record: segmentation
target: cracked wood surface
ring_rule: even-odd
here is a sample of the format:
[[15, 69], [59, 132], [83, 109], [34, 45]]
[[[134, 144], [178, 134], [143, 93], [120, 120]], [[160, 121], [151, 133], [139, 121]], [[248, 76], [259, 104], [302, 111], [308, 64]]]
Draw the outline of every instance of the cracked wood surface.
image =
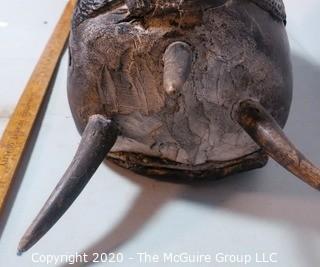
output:
[[[103, 114], [114, 118], [120, 127], [122, 134], [112, 151], [137, 153], [166, 159], [183, 164], [197, 165], [212, 161], [231, 161], [255, 153], [260, 149], [232, 118], [233, 107], [242, 100], [249, 98], [259, 100], [283, 127], [286, 122], [291, 102], [292, 79], [287, 38], [283, 24], [273, 18], [256, 5], [248, 1], [233, 0], [224, 5], [215, 8], [204, 4], [195, 9], [184, 8], [182, 12], [154, 15], [128, 20], [130, 13], [125, 6], [86, 20], [72, 32], [70, 46], [69, 84], [68, 89], [70, 105], [80, 133], [85, 127], [88, 117], [93, 114]], [[191, 72], [180, 93], [172, 97], [166, 94], [163, 83], [163, 55], [167, 47], [175, 41], [183, 41], [191, 46], [193, 54]]]
[[[210, 3], [211, 6], [220, 6], [232, 1], [233, 0], [216, 0], [212, 1], [206, 0], [184, 0], [180, 1], [174, 0], [79, 0], [75, 12], [73, 23], [74, 28], [87, 19], [97, 16], [116, 7], [126, 4], [132, 16], [144, 16], [151, 12], [154, 14], [160, 12], [168, 12], [178, 10], [182, 10], [187, 6], [191, 6], [194, 8], [200, 4], [205, 2]], [[286, 16], [285, 7], [282, 0], [247, 0], [253, 2], [257, 5], [271, 14], [276, 19], [286, 22]]]

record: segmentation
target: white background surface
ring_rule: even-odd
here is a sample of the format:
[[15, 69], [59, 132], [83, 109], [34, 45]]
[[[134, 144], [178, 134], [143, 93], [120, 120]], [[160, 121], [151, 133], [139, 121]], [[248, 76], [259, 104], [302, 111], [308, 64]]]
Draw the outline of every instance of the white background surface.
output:
[[[40, 209], [69, 163], [80, 139], [72, 120], [66, 98], [66, 57], [64, 57], [36, 140], [15, 186], [16, 197], [11, 197], [10, 205], [0, 223], [0, 266], [12, 267], [47, 266], [69, 266], [61, 264], [32, 264], [32, 253], [60, 255], [80, 252], [93, 253], [108, 252], [115, 249], [127, 258], [136, 256], [136, 260], [127, 260], [122, 266], [140, 266], [135, 253], [144, 252], [160, 255], [164, 252], [210, 253], [213, 257], [217, 253], [233, 254], [278, 253], [278, 264], [261, 264], [261, 266], [293, 267], [314, 267], [320, 264], [320, 215], [319, 210], [320, 194], [300, 181], [271, 161], [265, 168], [239, 175], [235, 175], [224, 180], [196, 186], [179, 185], [158, 182], [123, 170], [109, 164], [101, 166], [96, 174], [79, 198], [54, 228], [35, 246], [20, 258], [16, 256], [16, 247], [22, 234]], [[3, 129], [66, 2], [62, 0], [0, 1], [0, 132]], [[320, 165], [320, 105], [320, 62], [319, 29], [320, 1], [313, 0], [286, 0], [288, 23], [287, 29], [292, 48], [292, 56], [294, 71], [294, 101], [286, 131], [291, 138], [316, 164]], [[203, 264], [199, 266], [243, 266], [243, 264]], [[176, 266], [168, 264], [154, 264], [154, 266]], [[260, 266], [257, 262], [246, 266]], [[101, 263], [95, 266], [107, 266]], [[183, 266], [198, 266], [193, 264]]]

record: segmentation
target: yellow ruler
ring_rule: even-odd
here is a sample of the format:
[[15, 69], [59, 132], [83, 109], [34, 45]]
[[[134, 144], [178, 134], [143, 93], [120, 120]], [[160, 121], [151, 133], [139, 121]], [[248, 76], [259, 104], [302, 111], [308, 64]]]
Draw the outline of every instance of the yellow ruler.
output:
[[24, 152], [44, 99], [57, 65], [63, 52], [70, 30], [70, 23], [74, 5], [74, 1], [69, 1], [66, 6], [62, 15], [57, 24], [55, 29], [29, 80], [11, 117], [0, 141], [0, 215], [4, 208], [9, 192]]

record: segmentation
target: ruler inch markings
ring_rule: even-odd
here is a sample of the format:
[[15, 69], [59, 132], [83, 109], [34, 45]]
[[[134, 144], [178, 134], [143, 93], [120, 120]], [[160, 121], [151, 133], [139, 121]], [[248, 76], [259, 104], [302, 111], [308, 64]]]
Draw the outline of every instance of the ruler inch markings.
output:
[[57, 66], [61, 57], [70, 32], [70, 23], [73, 11], [74, 2], [69, 0], [38, 62], [33, 71], [10, 119], [0, 141], [0, 215], [5, 207], [6, 201], [25, 150], [36, 121]]

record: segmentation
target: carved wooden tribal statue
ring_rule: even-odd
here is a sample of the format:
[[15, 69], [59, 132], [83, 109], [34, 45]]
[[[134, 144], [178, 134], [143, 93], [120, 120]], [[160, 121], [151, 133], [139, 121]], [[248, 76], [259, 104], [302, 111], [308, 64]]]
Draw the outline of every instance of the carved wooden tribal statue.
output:
[[286, 16], [282, 0], [79, 0], [74, 13], [69, 49], [70, 56], [68, 86], [68, 94], [71, 110], [82, 140], [73, 161], [47, 202], [20, 242], [19, 252], [25, 251], [37, 242], [60, 218], [80, 193], [105, 157], [119, 165], [144, 175], [161, 178], [186, 180], [208, 178], [214, 179], [235, 173], [261, 167], [266, 164], [269, 156], [311, 186], [318, 188], [320, 181], [320, 171], [301, 154], [288, 139], [282, 130], [288, 118], [292, 95], [292, 76], [288, 41], [285, 28]]

